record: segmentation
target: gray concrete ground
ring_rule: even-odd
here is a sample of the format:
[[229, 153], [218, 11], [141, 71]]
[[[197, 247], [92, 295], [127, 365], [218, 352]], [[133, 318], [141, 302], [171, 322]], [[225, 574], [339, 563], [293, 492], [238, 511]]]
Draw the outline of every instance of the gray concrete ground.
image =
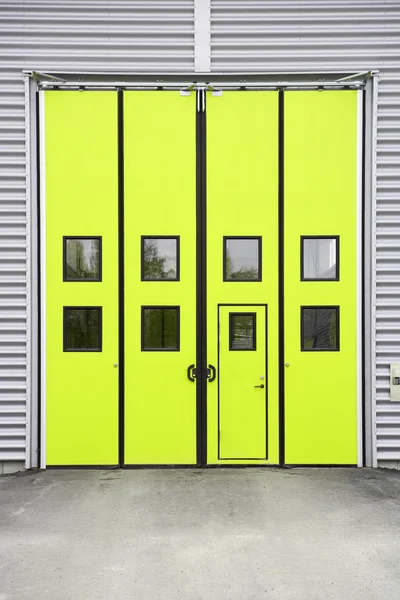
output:
[[0, 478], [0, 600], [111, 600], [230, 599], [234, 600], [283, 599], [327, 600], [331, 599], [400, 600], [400, 472], [347, 469], [308, 469], [276, 470], [258, 469], [195, 470], [49, 471]]

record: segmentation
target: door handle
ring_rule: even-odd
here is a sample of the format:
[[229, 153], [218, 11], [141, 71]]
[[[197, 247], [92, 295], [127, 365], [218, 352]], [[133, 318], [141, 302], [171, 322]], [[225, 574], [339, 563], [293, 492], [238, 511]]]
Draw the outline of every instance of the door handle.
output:
[[264, 389], [265, 385], [264, 384], [260, 384], [262, 385], [254, 386], [255, 388], [259, 388]]
[[188, 366], [187, 371], [187, 375], [188, 379], [192, 382], [194, 382], [196, 377], [196, 371], [195, 366], [196, 365], [192, 364]]
[[216, 367], [210, 364], [208, 366], [207, 373], [207, 377], [209, 382], [211, 382], [215, 380], [216, 376]]

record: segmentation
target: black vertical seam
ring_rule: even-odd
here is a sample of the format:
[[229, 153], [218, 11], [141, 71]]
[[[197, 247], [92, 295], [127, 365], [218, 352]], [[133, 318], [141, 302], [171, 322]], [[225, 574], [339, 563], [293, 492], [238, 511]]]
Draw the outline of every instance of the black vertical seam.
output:
[[278, 139], [278, 214], [279, 230], [278, 253], [278, 285], [279, 343], [279, 448], [279, 462], [280, 466], [284, 466], [285, 462], [285, 378], [284, 336], [285, 332], [284, 327], [284, 91], [279, 89]]
[[202, 445], [202, 396], [203, 392], [202, 369], [203, 358], [202, 341], [202, 234], [202, 136], [200, 104], [201, 100], [198, 96], [202, 93], [199, 91], [196, 92], [195, 114], [196, 120], [196, 224], [196, 380], [196, 463], [198, 467], [202, 466], [202, 458], [203, 454]]
[[361, 292], [362, 304], [361, 309], [362, 331], [361, 335], [362, 369], [362, 428], [362, 433], [363, 437], [362, 444], [362, 464], [366, 467], [366, 417], [365, 413], [366, 403], [366, 361], [365, 352], [366, 348], [365, 329], [366, 319], [365, 296], [365, 229], [366, 225], [365, 220], [365, 204], [366, 200], [365, 196], [366, 178], [366, 159], [365, 155], [366, 131], [366, 90], [364, 89], [362, 93], [363, 94], [362, 111], [363, 111], [362, 120], [362, 194], [361, 239], [362, 280], [361, 285]]
[[203, 375], [202, 412], [202, 458], [201, 463], [204, 468], [207, 462], [207, 392], [208, 388], [207, 369], [207, 211], [206, 160], [206, 92], [202, 90], [202, 99], [203, 103], [201, 107], [201, 138], [202, 142], [201, 155], [201, 168], [202, 190], [201, 197], [202, 219], [202, 253], [201, 257], [202, 279], [202, 286], [201, 290], [202, 296], [201, 300], [202, 310], [202, 370]]
[[125, 325], [124, 314], [125, 303], [124, 278], [124, 119], [123, 92], [120, 88], [118, 91], [118, 107], [117, 111], [118, 117], [118, 289], [118, 326], [119, 340], [118, 345], [119, 347], [118, 356], [118, 462], [120, 467], [124, 466], [125, 458], [125, 393], [124, 385], [125, 381], [124, 374]]
[[37, 400], [38, 404], [37, 408], [38, 414], [37, 432], [38, 440], [38, 466], [40, 469], [41, 461], [41, 428], [42, 424], [41, 413], [42, 402], [41, 397], [42, 389], [41, 374], [42, 359], [41, 355], [42, 349], [42, 342], [41, 327], [42, 329], [41, 312], [42, 301], [41, 294], [41, 279], [42, 275], [41, 268], [41, 229], [40, 220], [41, 216], [40, 195], [41, 190], [40, 171], [40, 158], [41, 154], [40, 141], [40, 109], [39, 105], [40, 97], [39, 91], [37, 91], [35, 96], [36, 100], [36, 160], [37, 182], [37, 187], [36, 191], [37, 195], [37, 260], [38, 286], [38, 338], [37, 342], [38, 362], [38, 367]]
[[197, 337], [196, 350], [196, 463], [198, 467], [204, 467], [207, 461], [207, 409], [206, 405], [207, 399], [207, 334], [206, 301], [207, 297], [206, 286], [206, 163], [205, 136], [206, 129], [205, 116], [205, 95], [203, 91], [197, 91], [196, 106], [196, 333]]

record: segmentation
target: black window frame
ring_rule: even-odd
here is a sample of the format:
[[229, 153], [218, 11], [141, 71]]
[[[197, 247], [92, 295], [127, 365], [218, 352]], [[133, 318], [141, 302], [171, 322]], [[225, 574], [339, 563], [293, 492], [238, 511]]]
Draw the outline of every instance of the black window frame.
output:
[[[340, 352], [340, 305], [304, 305], [300, 307], [300, 346], [301, 352]], [[336, 348], [307, 348], [303, 346], [304, 338], [304, 309], [334, 309], [336, 312]]]
[[[300, 278], [301, 282], [335, 282], [340, 281], [340, 235], [301, 235], [300, 238]], [[336, 240], [336, 278], [306, 278], [304, 275], [304, 240], [319, 240], [324, 240], [325, 239]]]
[[[162, 283], [180, 281], [180, 235], [141, 235], [141, 281], [148, 282], [164, 282]], [[176, 278], [168, 278], [164, 279], [154, 278], [145, 278], [144, 275], [145, 270], [144, 259], [144, 242], [148, 239], [165, 239], [169, 240], [171, 239], [176, 240]]]
[[[257, 323], [257, 312], [232, 312], [234, 313], [229, 312], [229, 351], [237, 351], [241, 352], [246, 351], [256, 351], [257, 349], [256, 339]], [[253, 348], [232, 348], [233, 338], [233, 321], [235, 316], [249, 316], [253, 317]]]
[[[103, 330], [103, 315], [102, 306], [90, 306], [92, 305], [79, 306], [73, 305], [75, 306], [63, 306], [63, 352], [87, 352], [91, 353], [94, 352], [102, 352]], [[70, 348], [66, 346], [67, 338], [67, 310], [97, 310], [100, 315], [100, 323], [99, 348]]]
[[[180, 352], [180, 306], [176, 305], [142, 305], [141, 308], [141, 352]], [[145, 335], [144, 322], [145, 310], [148, 309], [173, 309], [177, 311], [176, 338], [176, 348], [145, 348]]]
[[[92, 235], [85, 236], [83, 235], [71, 236], [73, 235], [63, 236], [63, 282], [80, 282], [85, 283], [98, 282], [102, 282], [102, 236]], [[99, 240], [99, 278], [69, 278], [67, 275], [67, 240]]]
[[[223, 282], [240, 282], [255, 283], [262, 282], [262, 236], [236, 236], [231, 235], [227, 236], [223, 236]], [[227, 278], [226, 269], [226, 240], [258, 240], [258, 272], [259, 276], [257, 279], [233, 278]]]

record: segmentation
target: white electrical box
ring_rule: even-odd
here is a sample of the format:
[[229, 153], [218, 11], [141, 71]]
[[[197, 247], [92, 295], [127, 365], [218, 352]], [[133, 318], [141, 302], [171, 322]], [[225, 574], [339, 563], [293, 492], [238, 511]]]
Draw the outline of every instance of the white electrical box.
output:
[[390, 368], [390, 400], [400, 402], [400, 363], [391, 363]]

